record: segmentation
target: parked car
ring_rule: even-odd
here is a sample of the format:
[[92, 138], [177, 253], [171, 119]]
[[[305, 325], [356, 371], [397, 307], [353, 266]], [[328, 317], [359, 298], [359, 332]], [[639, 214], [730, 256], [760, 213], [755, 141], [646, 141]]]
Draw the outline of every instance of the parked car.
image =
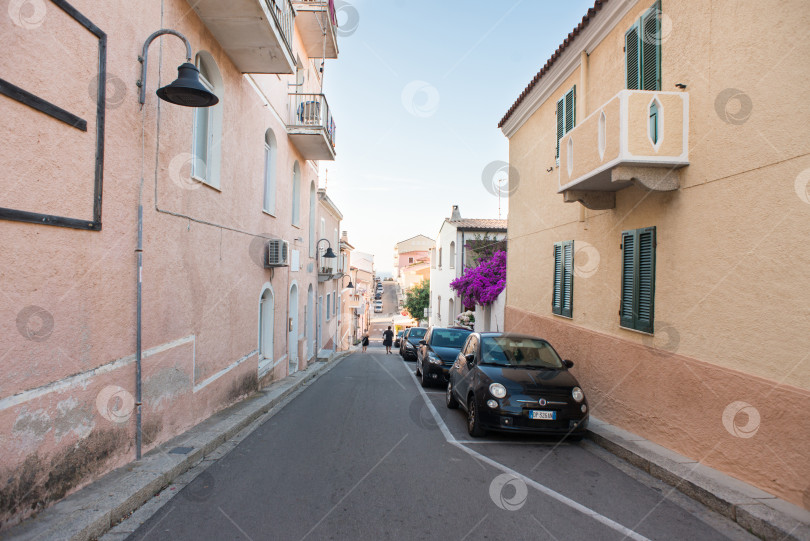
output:
[[449, 369], [453, 365], [471, 330], [460, 328], [430, 327], [424, 338], [418, 342], [416, 365], [416, 375], [420, 378], [420, 382], [423, 387], [427, 387], [433, 384], [447, 384]]
[[397, 333], [394, 343], [394, 347], [395, 347], [399, 348], [401, 344], [401, 340], [403, 336], [405, 331], [403, 330], [402, 330]]
[[413, 327], [406, 330], [402, 340], [401, 340], [399, 353], [403, 358], [405, 360], [416, 360], [417, 356], [417, 350], [420, 340], [424, 337], [427, 332], [427, 328], [421, 327]]
[[382, 313], [383, 309], [383, 305], [382, 301], [376, 301], [374, 305], [374, 312], [377, 313]]
[[378, 291], [375, 295], [375, 300], [381, 300], [382, 296], [383, 295], [379, 292]]
[[561, 435], [576, 441], [582, 438], [588, 425], [589, 415], [587, 400], [576, 379], [569, 371], [574, 363], [562, 359], [547, 341], [533, 336], [499, 333], [471, 333], [450, 369], [446, 393], [446, 406], [451, 409], [462, 407], [467, 413], [467, 427], [470, 435], [476, 437], [484, 435], [487, 430]]

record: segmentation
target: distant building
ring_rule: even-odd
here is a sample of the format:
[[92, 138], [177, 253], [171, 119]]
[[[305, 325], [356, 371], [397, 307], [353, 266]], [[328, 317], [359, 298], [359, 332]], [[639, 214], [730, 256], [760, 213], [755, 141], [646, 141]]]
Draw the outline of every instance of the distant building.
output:
[[435, 240], [423, 235], [417, 235], [396, 244], [394, 250], [394, 277], [403, 292], [409, 290], [413, 285], [417, 284], [430, 277], [430, 250], [435, 246]]
[[451, 216], [443, 221], [431, 252], [429, 324], [446, 326], [455, 324], [455, 318], [463, 309], [460, 298], [450, 287], [450, 283], [461, 275], [466, 267], [472, 265], [475, 254], [467, 246], [481, 240], [488, 239], [494, 242], [505, 239], [507, 231], [507, 220], [497, 219], [462, 219], [458, 205], [453, 205]]

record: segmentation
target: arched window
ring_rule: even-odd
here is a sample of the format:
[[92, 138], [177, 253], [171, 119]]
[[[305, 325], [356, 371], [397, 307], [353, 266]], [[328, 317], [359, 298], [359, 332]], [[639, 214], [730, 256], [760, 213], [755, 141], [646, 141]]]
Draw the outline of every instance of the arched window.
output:
[[441, 319], [441, 297], [440, 294], [437, 298], [437, 317], [440, 323]]
[[439, 248], [438, 255], [438, 268], [441, 269], [442, 267], [442, 248]]
[[300, 177], [301, 177], [300, 168], [298, 161], [295, 161], [293, 166], [292, 193], [292, 224], [296, 226], [300, 226], [300, 186], [301, 182]]
[[455, 316], [454, 305], [454, 300], [455, 299], [451, 298], [448, 301], [448, 322], [453, 324], [453, 320]]
[[192, 177], [215, 188], [220, 188], [221, 139], [222, 135], [223, 101], [224, 90], [223, 81], [216, 63], [210, 53], [202, 51], [196, 55], [196, 65], [200, 72], [200, 82], [220, 99], [219, 103], [212, 107], [204, 107], [194, 108], [193, 114], [192, 161]]
[[309, 211], [309, 253], [310, 257], [315, 257], [315, 247], [317, 239], [316, 236], [316, 186], [314, 180], [310, 186]]
[[263, 210], [271, 214], [275, 214], [276, 200], [276, 162], [277, 146], [276, 139], [272, 130], [268, 129], [265, 134], [265, 161], [264, 184], [264, 189]]
[[455, 262], [456, 254], [455, 243], [454, 241], [450, 243], [449, 265], [451, 269], [455, 268]]

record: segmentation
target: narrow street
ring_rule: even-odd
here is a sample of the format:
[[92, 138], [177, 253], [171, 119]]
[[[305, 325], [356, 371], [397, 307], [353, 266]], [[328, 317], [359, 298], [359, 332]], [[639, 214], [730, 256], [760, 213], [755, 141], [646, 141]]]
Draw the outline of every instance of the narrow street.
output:
[[367, 354], [353, 353], [309, 387], [159, 509], [128, 539], [147, 540], [208, 539], [662, 539], [753, 539], [743, 529], [589, 442], [571, 444], [549, 439], [492, 435], [472, 442], [466, 432], [463, 413], [446, 409], [442, 389], [420, 389], [412, 375], [413, 365], [396, 355], [385, 355], [379, 342], [372, 342]]

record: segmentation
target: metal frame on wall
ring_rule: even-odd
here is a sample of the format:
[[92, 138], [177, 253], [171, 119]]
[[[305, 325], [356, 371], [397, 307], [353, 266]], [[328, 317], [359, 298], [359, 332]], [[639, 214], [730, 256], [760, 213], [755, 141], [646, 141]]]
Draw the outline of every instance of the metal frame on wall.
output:
[[[0, 219], [95, 231], [101, 231], [104, 143], [105, 133], [106, 77], [106, 59], [107, 35], [65, 0], [49, 0], [99, 39], [99, 62], [96, 119], [96, 148], [94, 182], [93, 221], [82, 219], [52, 215], [0, 207]], [[35, 95], [0, 78], [0, 93], [81, 131], [87, 131], [87, 121]]]

